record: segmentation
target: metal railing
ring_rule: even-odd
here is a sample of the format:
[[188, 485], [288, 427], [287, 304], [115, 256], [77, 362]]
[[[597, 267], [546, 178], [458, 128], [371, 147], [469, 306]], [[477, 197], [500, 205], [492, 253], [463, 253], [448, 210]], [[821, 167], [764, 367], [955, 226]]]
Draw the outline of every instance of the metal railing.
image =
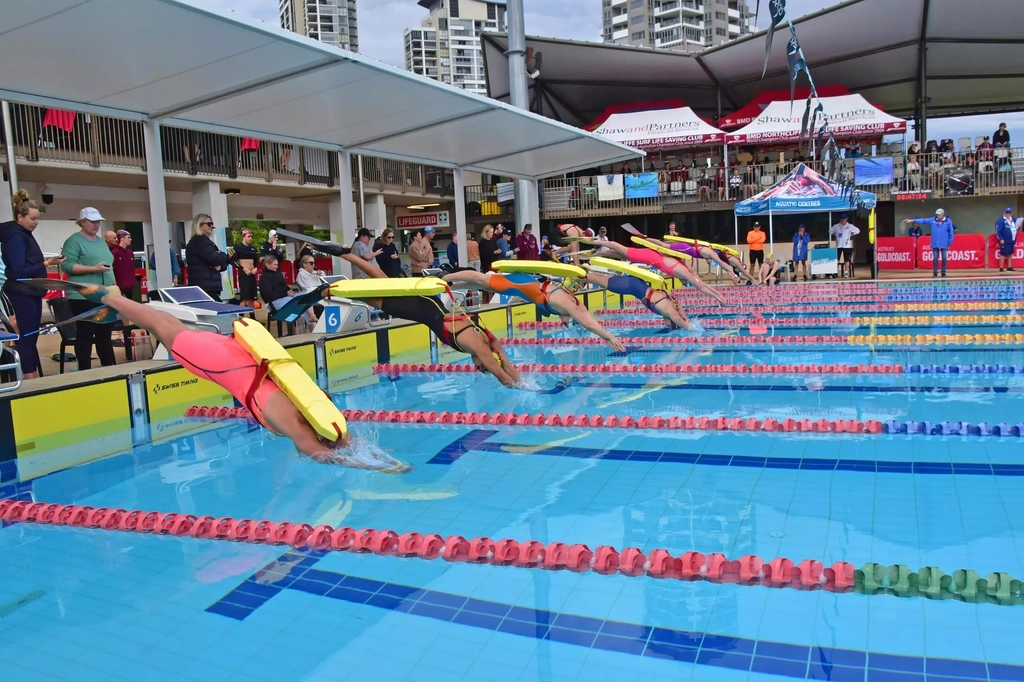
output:
[[[337, 153], [323, 149], [161, 126], [163, 170], [166, 174], [254, 180], [267, 182], [330, 187], [337, 186]], [[124, 168], [144, 171], [146, 166], [143, 131], [141, 122], [110, 117], [62, 111], [15, 103], [10, 103], [14, 158], [31, 162], [45, 162], [101, 168]], [[364, 186], [371, 190], [452, 196], [454, 188], [451, 171], [417, 164], [363, 156]], [[358, 175], [353, 164], [353, 186], [357, 187]]]
[[[797, 160], [780, 163], [742, 164], [731, 167], [727, 173], [718, 174], [719, 167], [701, 166], [699, 159], [696, 166], [658, 162], [649, 172], [658, 174], [658, 191], [655, 197], [627, 198], [622, 185], [611, 188], [600, 188], [600, 176], [587, 175], [543, 180], [541, 188], [542, 218], [557, 219], [670, 212], [691, 208], [728, 209], [736, 202], [750, 197], [766, 189], [797, 166]], [[856, 185], [857, 189], [874, 193], [880, 201], [891, 200], [893, 192], [910, 191], [929, 192], [933, 198], [950, 198], [1024, 193], [1024, 148], [1004, 148], [912, 155], [861, 157], [892, 160], [892, 183]], [[856, 158], [841, 160], [838, 171], [841, 179], [847, 181], [856, 179]], [[828, 173], [828, 162], [804, 162], [819, 173]]]

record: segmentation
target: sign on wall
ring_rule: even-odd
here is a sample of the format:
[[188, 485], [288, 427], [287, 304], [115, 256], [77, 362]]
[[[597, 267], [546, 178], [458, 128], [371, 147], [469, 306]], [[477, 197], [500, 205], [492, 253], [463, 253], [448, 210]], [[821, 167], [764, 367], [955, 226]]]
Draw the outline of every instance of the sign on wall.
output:
[[445, 228], [450, 226], [448, 211], [440, 211], [436, 212], [396, 216], [396, 227], [399, 229], [420, 229], [428, 227]]

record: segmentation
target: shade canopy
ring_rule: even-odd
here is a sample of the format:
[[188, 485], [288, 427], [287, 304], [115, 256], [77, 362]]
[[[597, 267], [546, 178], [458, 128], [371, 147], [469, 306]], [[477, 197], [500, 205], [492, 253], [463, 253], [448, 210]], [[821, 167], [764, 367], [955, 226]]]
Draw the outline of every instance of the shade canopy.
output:
[[644, 150], [668, 149], [721, 144], [725, 138], [725, 134], [699, 117], [688, 107], [618, 113], [610, 115], [594, 132], [611, 140]]
[[[811, 101], [812, 110], [820, 104], [832, 135], [837, 138], [869, 137], [906, 132], [906, 120], [889, 115], [870, 104], [861, 95], [846, 95], [835, 97], [825, 97]], [[773, 102], [751, 123], [739, 130], [725, 135], [728, 144], [766, 144], [800, 142], [806, 100], [796, 100], [792, 102], [788, 101]]]
[[7, 0], [0, 15], [0, 64], [0, 97], [13, 101], [139, 120], [154, 119], [174, 126], [310, 146], [519, 177], [541, 177], [641, 156], [637, 151], [583, 131], [260, 22], [238, 19], [234, 14], [183, 0]]
[[[761, 115], [766, 107], [773, 102], [780, 101], [789, 102], [791, 94], [789, 90], [775, 90], [761, 92], [755, 99], [731, 114], [721, 117], [718, 121], [718, 127], [723, 130], [730, 131], [743, 127], [751, 123]], [[816, 87], [819, 97], [829, 97], [850, 94], [844, 86], [838, 85]], [[804, 102], [811, 92], [809, 87], [796, 88], [793, 97]]]
[[744, 216], [774, 214], [797, 214], [830, 211], [857, 210], [869, 210], [876, 206], [876, 195], [872, 193], [849, 189], [824, 177], [803, 164], [799, 164], [794, 170], [766, 190], [746, 200], [737, 203], [735, 207], [736, 216]]
[[[929, 117], [1018, 110], [1024, 107], [1024, 2], [998, 0], [846, 0], [818, 12], [792, 19], [814, 79], [817, 84], [841, 84], [897, 116], [914, 116], [924, 96]], [[610, 105], [678, 97], [703, 116], [714, 116], [735, 111], [765, 90], [789, 90], [787, 59], [788, 29], [783, 24], [775, 37], [764, 80], [765, 32], [761, 31], [696, 53], [527, 37], [527, 47], [543, 52], [541, 74], [531, 85], [540, 92], [537, 108], [544, 115], [583, 126]], [[498, 98], [508, 97], [506, 38], [501, 34], [487, 34], [483, 41], [489, 93]], [[761, 2], [762, 18], [767, 11], [767, 2]]]

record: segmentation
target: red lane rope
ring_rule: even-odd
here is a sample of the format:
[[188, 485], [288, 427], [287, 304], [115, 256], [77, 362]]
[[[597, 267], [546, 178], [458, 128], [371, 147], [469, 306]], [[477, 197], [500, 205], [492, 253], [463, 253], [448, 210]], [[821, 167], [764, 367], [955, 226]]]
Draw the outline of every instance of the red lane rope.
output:
[[[743, 327], [752, 325], [790, 326], [788, 327], [825, 326], [829, 327], [850, 324], [857, 326], [867, 326], [859, 324], [852, 319], [845, 321], [840, 318], [819, 316], [806, 318], [783, 318], [771, 319], [761, 318], [741, 320], [734, 319], [730, 320], [724, 319], [705, 318], [700, 320], [701, 325], [706, 328], [712, 327], [723, 328]], [[600, 323], [605, 327], [628, 328], [656, 328], [665, 326], [667, 323], [663, 318], [646, 318], [637, 319], [617, 320], [605, 320]], [[554, 329], [564, 329], [564, 324], [559, 321], [528, 321], [518, 323], [517, 328], [527, 330]]]
[[[905, 371], [902, 365], [835, 364], [783, 365], [758, 364], [752, 365], [720, 364], [649, 364], [617, 364], [524, 364], [516, 366], [521, 373], [582, 374], [604, 373], [631, 374], [699, 373], [708, 374], [858, 374], [900, 374]], [[474, 364], [379, 364], [374, 367], [375, 373], [390, 375], [413, 373], [471, 373], [480, 371]]]
[[472, 425], [620, 428], [662, 430], [776, 432], [882, 434], [884, 426], [881, 421], [786, 419], [781, 421], [773, 418], [762, 420], [752, 418], [692, 416], [688, 417], [648, 417], [585, 415], [531, 414], [395, 410], [342, 410], [346, 419], [355, 422]]
[[[625, 345], [636, 346], [658, 345], [667, 346], [691, 346], [699, 344], [722, 345], [742, 345], [753, 344], [760, 345], [775, 344], [790, 345], [813, 344], [836, 344], [847, 343], [852, 336], [828, 335], [821, 336], [809, 335], [807, 336], [743, 336], [685, 337], [664, 336], [650, 337], [620, 337], [619, 341]], [[551, 337], [549, 338], [515, 338], [502, 340], [503, 345], [600, 345], [608, 342], [596, 337], [581, 337], [577, 338]]]
[[704, 554], [692, 551], [677, 556], [662, 548], [646, 553], [632, 547], [621, 550], [602, 545], [593, 550], [584, 544], [547, 543], [530, 540], [521, 543], [513, 539], [467, 538], [455, 535], [447, 536], [366, 528], [360, 529], [257, 520], [150, 511], [5, 500], [0, 502], [0, 519], [10, 522], [72, 527], [267, 545], [286, 545], [298, 549], [340, 551], [453, 562], [594, 573], [720, 583], [731, 583], [847, 592], [856, 589], [855, 565], [840, 561], [828, 567], [810, 558], [799, 563], [780, 557], [767, 562], [753, 554], [730, 560], [720, 553]]

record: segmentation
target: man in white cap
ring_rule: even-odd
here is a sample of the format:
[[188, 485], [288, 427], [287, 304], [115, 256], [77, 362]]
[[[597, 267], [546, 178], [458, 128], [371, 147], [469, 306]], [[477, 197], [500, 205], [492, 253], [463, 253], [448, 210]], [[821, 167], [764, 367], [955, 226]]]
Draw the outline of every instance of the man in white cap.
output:
[[279, 263], [284, 262], [284, 254], [282, 249], [278, 243], [278, 236], [277, 231], [272, 229], [268, 233], [268, 239], [260, 246], [260, 253], [261, 257], [271, 255], [276, 257]]
[[904, 223], [930, 226], [931, 246], [933, 257], [933, 278], [938, 277], [938, 263], [940, 255], [942, 260], [942, 277], [946, 277], [948, 250], [953, 243], [955, 227], [942, 208], [938, 208], [935, 212], [935, 216], [931, 218], [921, 218], [905, 219]]

